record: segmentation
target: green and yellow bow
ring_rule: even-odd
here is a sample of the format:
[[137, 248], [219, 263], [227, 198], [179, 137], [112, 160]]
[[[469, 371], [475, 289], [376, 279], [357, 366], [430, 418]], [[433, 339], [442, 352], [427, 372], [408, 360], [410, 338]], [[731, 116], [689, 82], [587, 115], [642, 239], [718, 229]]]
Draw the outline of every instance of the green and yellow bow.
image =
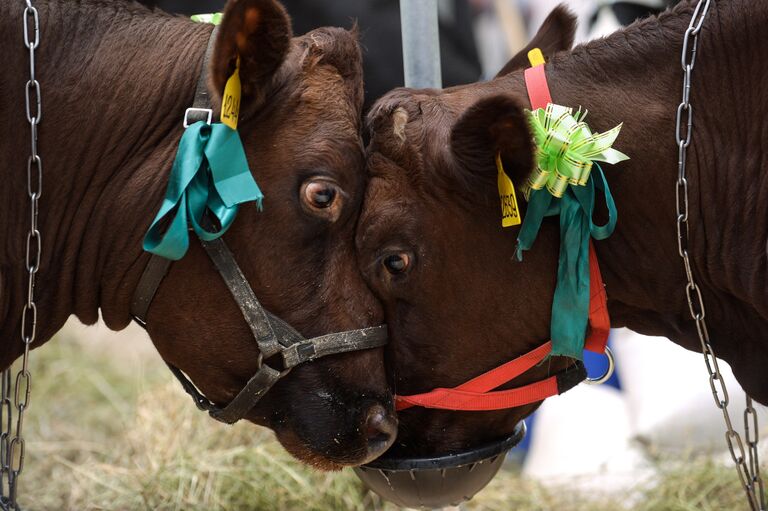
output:
[[540, 108], [531, 112], [527, 111], [536, 146], [535, 169], [522, 189], [528, 198], [530, 191], [546, 188], [554, 197], [562, 197], [569, 184], [584, 186], [588, 181], [594, 160], [613, 164], [628, 159], [626, 155], [610, 147], [620, 132], [621, 124], [603, 133], [593, 133], [584, 121], [587, 112], [577, 111], [574, 116], [571, 108], [549, 103], [545, 109]]

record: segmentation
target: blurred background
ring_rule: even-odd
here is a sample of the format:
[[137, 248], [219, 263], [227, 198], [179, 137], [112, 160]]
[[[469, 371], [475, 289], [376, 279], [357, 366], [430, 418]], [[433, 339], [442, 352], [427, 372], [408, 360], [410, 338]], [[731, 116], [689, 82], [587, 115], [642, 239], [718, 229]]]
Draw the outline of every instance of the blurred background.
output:
[[[116, 334], [101, 326], [85, 327], [72, 320], [57, 337], [31, 358], [35, 384], [28, 421], [28, 461], [20, 489], [27, 510], [71, 509], [131, 510], [135, 509], [332, 510], [395, 509], [364, 491], [351, 472], [329, 474], [315, 473], [289, 458], [269, 432], [243, 423], [229, 428], [207, 418], [191, 405], [141, 329], [133, 327]], [[727, 510], [743, 508], [743, 494], [725, 447], [722, 416], [713, 404], [701, 355], [686, 351], [665, 339], [644, 337], [625, 330], [615, 330], [610, 343], [617, 357], [617, 375], [600, 387], [581, 385], [561, 397], [550, 398], [530, 420], [527, 441], [512, 452], [500, 476], [465, 509], [531, 510]], [[525, 45], [558, 0], [440, 0], [440, 41], [444, 87], [491, 78], [513, 54]], [[358, 24], [364, 49], [366, 105], [403, 82], [399, 5], [395, 0], [282, 0], [292, 17], [297, 35], [326, 24], [347, 27]], [[677, 2], [670, 0], [635, 0], [631, 2], [573, 0], [565, 2], [579, 18], [577, 43], [612, 32], [638, 18], [654, 14]], [[219, 11], [225, 0], [146, 0], [148, 5], [184, 15]], [[726, 366], [724, 373], [739, 425], [744, 396]], [[594, 377], [605, 368], [604, 358], [588, 355], [586, 361]], [[762, 436], [768, 434], [768, 415], [763, 407], [759, 411]], [[768, 459], [764, 440], [762, 460]]]
[[[634, 0], [629, 2], [601, 0], [438, 0], [443, 87], [447, 87], [491, 78], [501, 69], [508, 59], [523, 47], [555, 6], [564, 3], [579, 17], [579, 29], [576, 35], [577, 43], [612, 32], [618, 27], [676, 4], [680, 0]], [[321, 26], [359, 27], [364, 54], [364, 69], [367, 106], [388, 91], [403, 84], [402, 51], [399, 2], [394, 0], [282, 0], [292, 18], [294, 34], [302, 34]], [[185, 15], [213, 12], [223, 9], [226, 0], [140, 0], [142, 3]]]

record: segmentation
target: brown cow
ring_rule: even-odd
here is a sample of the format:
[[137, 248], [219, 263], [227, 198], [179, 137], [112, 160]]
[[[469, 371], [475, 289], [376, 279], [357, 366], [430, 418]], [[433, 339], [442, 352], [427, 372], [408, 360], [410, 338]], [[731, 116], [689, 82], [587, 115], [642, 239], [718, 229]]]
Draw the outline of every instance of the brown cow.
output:
[[[40, 313], [36, 346], [49, 340], [72, 313], [89, 325], [101, 315], [108, 326], [118, 331], [130, 323], [129, 302], [148, 259], [141, 241], [161, 202], [182, 128], [185, 109], [190, 106], [212, 26], [150, 10], [132, 2], [36, 0], [42, 32], [36, 67], [43, 93], [43, 113], [39, 141], [45, 174], [40, 214], [44, 256], [37, 286]], [[211, 61], [209, 87], [216, 103], [239, 52], [243, 85], [240, 131], [254, 175], [266, 197], [263, 212], [246, 203], [225, 238], [263, 305], [308, 336], [381, 324], [382, 311], [361, 278], [354, 259], [354, 228], [365, 186], [363, 149], [359, 133], [362, 96], [361, 56], [355, 33], [333, 28], [320, 29], [292, 39], [289, 20], [281, 5], [271, 0], [231, 0], [227, 6]], [[280, 381], [246, 417], [274, 429], [284, 446], [299, 459], [325, 469], [360, 463], [378, 455], [390, 445], [396, 430], [380, 349], [323, 358], [302, 366]], [[186, 256], [172, 266], [149, 310], [148, 331], [163, 358], [186, 372], [203, 393], [216, 403], [228, 403], [255, 371], [259, 351], [247, 326], [217, 271], [194, 239]], [[28, 219], [25, 168], [29, 149], [23, 90], [28, 74], [28, 54], [22, 43], [22, 2], [3, 2], [0, 8], [0, 42], [6, 67], [0, 78], [3, 178], [0, 190], [0, 220], [3, 243], [0, 252], [0, 367], [6, 367], [21, 354], [20, 313], [25, 296], [24, 243]]]
[[[519, 189], [532, 169], [531, 135], [522, 109], [530, 108], [521, 68], [527, 63], [523, 52], [506, 71], [510, 73], [489, 82], [441, 90], [397, 89], [378, 101], [368, 118], [372, 133], [368, 159], [370, 181], [356, 239], [364, 276], [383, 302], [390, 331], [391, 369], [397, 394], [408, 395], [442, 387], [453, 387], [543, 344], [550, 336], [550, 310], [555, 285], [559, 240], [558, 218], [547, 217], [535, 243], [520, 264], [513, 257], [519, 227], [501, 229], [494, 155], [501, 150], [505, 169]], [[595, 243], [614, 327], [625, 326], [645, 334], [666, 336], [689, 349], [700, 351], [695, 323], [691, 320], [685, 291], [686, 277], [677, 249], [675, 190], [677, 172], [675, 117], [683, 80], [680, 64], [683, 37], [695, 3], [684, 0], [676, 9], [553, 57], [545, 66], [554, 103], [589, 109], [588, 125], [600, 132], [625, 123], [615, 146], [632, 159], [604, 169], [618, 208], [618, 227], [609, 239]], [[768, 83], [767, 2], [734, 1], [713, 3], [701, 33], [691, 94], [695, 117], [694, 141], [688, 152], [691, 221], [690, 252], [706, 306], [709, 330], [716, 353], [730, 363], [743, 388], [761, 403], [768, 403], [768, 380], [762, 370], [768, 363], [768, 264], [766, 249], [768, 233], [768, 167], [764, 153], [768, 103], [763, 84]], [[400, 412], [400, 441], [410, 454], [437, 454], [500, 437], [537, 407], [539, 403], [510, 410], [487, 412], [438, 411], [415, 408]], [[507, 388], [539, 380], [571, 363], [558, 356], [515, 379]], [[564, 11], [555, 11], [533, 46], [551, 50], [558, 40], [552, 27], [573, 24]], [[518, 191], [523, 217], [526, 206]]]

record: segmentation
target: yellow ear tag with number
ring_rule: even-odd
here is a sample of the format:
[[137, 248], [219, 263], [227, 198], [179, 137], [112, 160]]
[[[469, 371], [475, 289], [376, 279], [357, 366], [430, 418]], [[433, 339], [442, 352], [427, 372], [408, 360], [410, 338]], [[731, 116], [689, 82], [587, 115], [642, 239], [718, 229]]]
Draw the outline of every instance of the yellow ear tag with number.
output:
[[240, 63], [240, 59], [238, 55], [235, 69], [233, 73], [229, 78], [226, 83], [222, 100], [221, 117], [221, 122], [236, 131], [238, 122], [241, 92], [241, 84], [239, 75]]
[[500, 155], [498, 152], [495, 159], [498, 173], [498, 188], [501, 205], [502, 215], [502, 228], [521, 224], [521, 218], [516, 198], [514, 186], [511, 180], [504, 171]]

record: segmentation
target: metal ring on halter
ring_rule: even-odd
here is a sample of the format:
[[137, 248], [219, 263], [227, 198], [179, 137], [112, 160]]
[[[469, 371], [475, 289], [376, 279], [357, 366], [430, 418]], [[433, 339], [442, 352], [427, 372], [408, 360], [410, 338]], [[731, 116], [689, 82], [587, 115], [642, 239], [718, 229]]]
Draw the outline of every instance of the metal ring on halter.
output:
[[608, 362], [608, 368], [602, 376], [595, 378], [591, 378], [587, 377], [584, 382], [585, 383], [591, 385], [597, 385], [605, 383], [613, 374], [615, 368], [615, 364], [614, 357], [610, 348], [606, 347], [605, 352]]

